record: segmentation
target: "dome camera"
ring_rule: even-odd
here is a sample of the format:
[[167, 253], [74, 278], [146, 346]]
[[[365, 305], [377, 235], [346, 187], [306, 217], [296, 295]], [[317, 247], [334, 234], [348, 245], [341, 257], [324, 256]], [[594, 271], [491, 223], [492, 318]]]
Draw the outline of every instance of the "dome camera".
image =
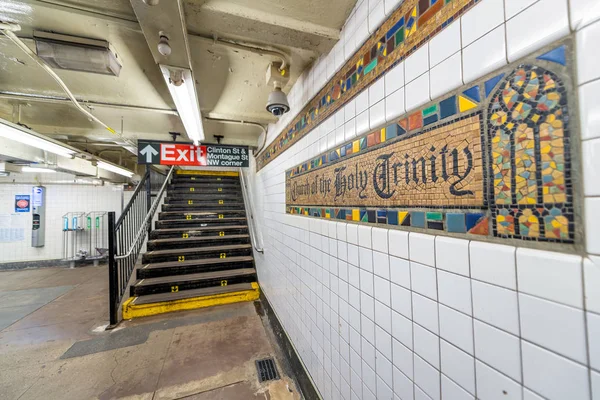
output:
[[285, 113], [289, 111], [290, 109], [286, 94], [282, 91], [280, 87], [276, 87], [270, 94], [267, 101], [266, 110], [268, 111], [277, 117], [281, 117]]

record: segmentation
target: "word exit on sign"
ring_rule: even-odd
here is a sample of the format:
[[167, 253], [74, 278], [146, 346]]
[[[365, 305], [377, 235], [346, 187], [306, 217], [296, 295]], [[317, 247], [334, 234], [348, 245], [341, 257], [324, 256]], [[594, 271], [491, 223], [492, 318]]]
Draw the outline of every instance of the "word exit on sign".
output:
[[153, 164], [170, 165], [193, 166], [237, 167], [249, 167], [249, 157], [248, 148], [244, 146], [211, 145], [211, 144], [196, 146], [190, 143], [180, 143], [138, 140], [138, 164]]

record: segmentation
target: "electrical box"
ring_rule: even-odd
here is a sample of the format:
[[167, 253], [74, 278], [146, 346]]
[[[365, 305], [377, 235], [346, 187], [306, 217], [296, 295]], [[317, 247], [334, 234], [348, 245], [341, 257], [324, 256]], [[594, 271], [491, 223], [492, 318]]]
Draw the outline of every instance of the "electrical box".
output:
[[41, 186], [35, 186], [32, 191], [32, 207], [33, 211], [32, 228], [32, 247], [43, 247], [45, 244], [45, 214], [46, 210], [45, 193], [45, 187]]
[[281, 63], [272, 62], [268, 66], [266, 73], [266, 84], [271, 87], [275, 86], [280, 88], [284, 88], [288, 82], [290, 78], [289, 73], [289, 67], [285, 69], [280, 70]]

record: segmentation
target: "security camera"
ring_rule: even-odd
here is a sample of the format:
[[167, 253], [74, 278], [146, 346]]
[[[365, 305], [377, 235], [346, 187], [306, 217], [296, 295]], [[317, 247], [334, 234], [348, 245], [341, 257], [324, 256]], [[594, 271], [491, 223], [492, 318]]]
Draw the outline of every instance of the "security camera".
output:
[[266, 109], [268, 111], [277, 117], [281, 117], [285, 113], [289, 111], [290, 109], [286, 94], [282, 91], [280, 87], [276, 86], [270, 94], [268, 98]]

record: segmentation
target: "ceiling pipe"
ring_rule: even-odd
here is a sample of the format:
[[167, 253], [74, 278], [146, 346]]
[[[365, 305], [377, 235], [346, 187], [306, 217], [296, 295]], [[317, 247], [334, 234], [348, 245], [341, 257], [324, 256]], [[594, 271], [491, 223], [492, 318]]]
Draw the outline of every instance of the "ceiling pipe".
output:
[[[70, 104], [71, 100], [67, 98], [35, 94], [30, 94], [11, 92], [0, 91], [0, 99], [14, 100], [28, 102], [39, 102], [55, 104]], [[130, 105], [111, 103], [93, 101], [79, 100], [78, 101], [85, 106], [109, 108], [136, 111], [143, 111], [173, 115], [178, 115], [177, 110], [173, 109], [167, 109], [142, 106]]]
[[224, 119], [208, 117], [205, 117], [206, 120], [211, 121], [227, 124], [246, 125], [254, 126], [258, 127], [262, 130], [261, 134], [265, 137], [265, 139], [262, 146], [261, 145], [259, 149], [257, 149], [256, 153], [260, 152], [264, 146], [266, 142], [267, 133], [267, 129], [262, 125], [258, 123], [254, 122], [251, 122], [240, 120]]
[[222, 46], [244, 51], [248, 51], [262, 56], [267, 55], [278, 58], [281, 62], [281, 66], [279, 67], [279, 71], [284, 70], [290, 66], [290, 62], [287, 55], [281, 51], [271, 48], [266, 48], [252, 44], [222, 39], [215, 37], [207, 37], [197, 34], [188, 32], [189, 37], [209, 43], [214, 45], [217, 44]]
[[13, 33], [20, 30], [19, 24], [3, 23], [4, 28], [0, 28], [0, 31], [43, 69], [54, 79], [67, 95], [78, 110], [79, 110], [85, 115], [101, 125], [110, 132], [120, 137], [121, 139], [134, 148], [137, 149], [136, 143], [126, 138], [104, 123], [88, 111], [81, 105], [61, 78], [19, 38]]

